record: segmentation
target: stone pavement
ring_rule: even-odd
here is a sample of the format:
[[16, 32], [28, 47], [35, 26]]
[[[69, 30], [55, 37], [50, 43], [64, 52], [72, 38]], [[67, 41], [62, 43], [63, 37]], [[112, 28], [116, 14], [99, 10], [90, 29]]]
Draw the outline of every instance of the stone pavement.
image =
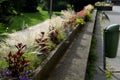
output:
[[[96, 50], [97, 54], [99, 58], [96, 64], [97, 65], [96, 69], [96, 73], [93, 79], [94, 80], [107, 80], [105, 77], [103, 67], [103, 62], [102, 64], [103, 60], [103, 56], [102, 58], [103, 55], [103, 44], [102, 46], [103, 42], [103, 38], [102, 40], [103, 36], [101, 35], [103, 30], [103, 29], [112, 24], [120, 24], [120, 19], [119, 21], [120, 17], [120, 6], [113, 6], [113, 10], [111, 11], [106, 11], [106, 12], [110, 19], [110, 22], [105, 21], [107, 22], [101, 22], [101, 24], [99, 23], [100, 21], [97, 23], [96, 28], [97, 28], [95, 32], [97, 39], [98, 42]], [[107, 71], [119, 71], [115, 73], [112, 73], [112, 79], [110, 80], [120, 80], [120, 62], [119, 64], [120, 60], [120, 42], [119, 43], [117, 54], [117, 57], [115, 58], [107, 58], [106, 56], [106, 62], [107, 66], [105, 67], [109, 70]], [[100, 29], [101, 27], [101, 31], [100, 33]], [[102, 54], [98, 54], [101, 53], [102, 53]], [[120, 39], [118, 40], [120, 41]]]
[[[118, 71], [115, 73], [113, 73], [113, 77], [112, 80], [120, 80], [120, 62], [119, 64], [120, 60], [120, 39], [119, 37], [119, 41], [117, 54], [116, 58], [106, 58], [106, 62], [107, 64], [106, 68], [110, 71]], [[114, 10], [110, 12], [106, 12], [110, 19], [110, 22], [102, 23], [103, 28], [104, 28], [112, 24], [119, 24], [120, 26], [120, 19], [119, 21], [120, 17], [120, 6], [114, 6], [113, 9]]]
[[103, 45], [103, 40], [101, 31], [100, 22], [100, 18], [97, 14], [97, 20], [96, 23], [95, 28], [94, 32], [95, 30], [94, 34], [97, 40], [97, 42], [96, 46], [95, 51], [97, 55], [97, 59], [96, 63], [95, 74], [92, 80], [107, 80], [104, 73], [103, 66], [103, 47], [102, 43]]

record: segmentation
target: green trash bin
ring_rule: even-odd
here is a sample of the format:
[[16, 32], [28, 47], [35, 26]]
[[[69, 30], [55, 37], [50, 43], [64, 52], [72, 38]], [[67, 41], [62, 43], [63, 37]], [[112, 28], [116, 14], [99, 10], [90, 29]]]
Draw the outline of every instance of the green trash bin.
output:
[[105, 56], [111, 58], [115, 58], [117, 54], [117, 51], [119, 39], [119, 25], [118, 24], [114, 24], [112, 25], [111, 25], [105, 28], [104, 31], [104, 48]]

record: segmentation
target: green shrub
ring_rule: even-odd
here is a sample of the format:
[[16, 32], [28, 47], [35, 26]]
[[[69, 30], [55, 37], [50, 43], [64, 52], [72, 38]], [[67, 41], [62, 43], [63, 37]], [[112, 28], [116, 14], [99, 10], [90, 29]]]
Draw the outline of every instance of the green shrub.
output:
[[24, 0], [25, 4], [24, 2], [25, 5], [22, 7], [22, 11], [25, 12], [36, 12], [38, 10], [36, 9], [39, 3], [38, 4], [38, 0]]

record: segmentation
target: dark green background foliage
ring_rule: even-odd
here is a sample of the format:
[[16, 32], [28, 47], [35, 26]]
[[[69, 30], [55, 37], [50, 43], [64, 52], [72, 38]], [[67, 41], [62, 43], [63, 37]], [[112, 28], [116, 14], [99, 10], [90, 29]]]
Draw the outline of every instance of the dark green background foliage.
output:
[[18, 12], [25, 11], [32, 12], [36, 11], [36, 7], [38, 6], [38, 2], [40, 1], [36, 0], [0, 0], [0, 8], [2, 9], [0, 9], [2, 13], [9, 14], [13, 14], [13, 10], [17, 11]]
[[83, 9], [84, 7], [85, 6], [89, 4], [93, 4], [93, 6], [95, 2], [100, 1], [98, 0], [68, 0], [66, 1], [70, 3], [69, 4], [73, 5], [75, 11], [79, 11]]
[[37, 11], [36, 8], [38, 5], [39, 1], [37, 0], [24, 0], [25, 4], [24, 2], [25, 5], [22, 7], [22, 11], [25, 12], [36, 12]]
[[[59, 11], [67, 9], [67, 1], [63, 0], [52, 0], [53, 4], [52, 2], [52, 7], [53, 11]], [[49, 10], [50, 8], [50, 0], [43, 0], [43, 9], [45, 10]]]
[[[58, 11], [62, 10], [67, 9], [67, 5], [70, 4], [72, 7], [73, 5], [73, 7], [75, 11], [79, 11], [83, 9], [83, 7], [87, 5], [88, 4], [93, 4], [98, 0], [91, 0], [93, 1], [89, 0], [52, 0], [53, 2], [53, 9], [54, 11]], [[45, 10], [49, 10], [50, 6], [50, 0], [43, 0], [43, 5], [44, 3], [43, 8]]]
[[[75, 11], [79, 11], [83, 9], [85, 5], [86, 6], [88, 4], [93, 4], [99, 0], [53, 0], [53, 9], [54, 11], [58, 11], [62, 10], [67, 9], [67, 6], [68, 4], [73, 5]], [[45, 10], [49, 10], [50, 6], [50, 0], [43, 0], [43, 5], [44, 3], [43, 8]]]
[[[39, 4], [41, 5], [39, 6], [43, 8], [41, 9], [48, 10], [49, 13], [50, 5], [50, 0], [0, 0], [0, 23], [6, 24], [10, 24], [11, 20], [10, 22], [10, 17], [8, 16], [14, 15], [12, 16], [16, 15], [15, 16], [21, 15], [21, 13], [27, 12], [25, 13], [32, 12], [30, 13], [37, 12], [37, 9], [36, 9]], [[68, 6], [68, 4], [71, 5], [72, 9], [73, 7], [76, 12], [82, 10], [85, 5], [89, 4], [93, 4], [98, 0], [52, 0], [53, 4], [52, 8], [54, 8], [51, 10], [56, 11], [66, 10]]]

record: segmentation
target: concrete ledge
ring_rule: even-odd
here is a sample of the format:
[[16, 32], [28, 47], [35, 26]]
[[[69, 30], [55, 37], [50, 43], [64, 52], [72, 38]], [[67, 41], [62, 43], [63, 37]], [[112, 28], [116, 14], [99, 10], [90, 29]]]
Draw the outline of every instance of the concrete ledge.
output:
[[96, 10], [105, 11], [112, 11], [112, 6], [94, 6], [98, 9]]
[[[57, 50], [54, 50], [44, 63], [44, 64], [37, 69], [36, 68], [36, 72], [34, 76], [34, 80], [45, 80], [46, 76], [47, 78], [50, 73], [50, 76], [48, 80], [84, 80], [85, 78], [85, 74], [87, 65], [87, 61], [89, 53], [90, 46], [92, 37], [96, 15], [96, 9], [93, 13], [93, 17], [91, 18], [93, 18], [91, 22], [87, 22], [89, 23], [83, 27], [82, 31], [81, 33], [80, 30], [81, 32], [81, 26], [77, 26], [70, 34], [68, 38], [59, 45], [56, 49]], [[53, 73], [51, 74], [50, 72], [54, 69]], [[61, 59], [60, 63], [58, 65], [58, 63], [60, 59]], [[62, 59], [60, 58], [64, 55], [64, 57]], [[79, 33], [78, 35], [79, 31], [80, 33], [80, 35]], [[76, 39], [74, 38], [77, 37]], [[67, 49], [67, 53], [66, 51]]]

